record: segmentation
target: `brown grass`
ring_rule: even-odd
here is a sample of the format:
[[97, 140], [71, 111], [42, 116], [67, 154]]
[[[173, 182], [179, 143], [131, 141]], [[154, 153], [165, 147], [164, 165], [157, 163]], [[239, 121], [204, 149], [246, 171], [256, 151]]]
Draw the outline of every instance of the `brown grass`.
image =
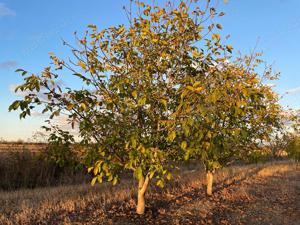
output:
[[[124, 211], [121, 207], [134, 208], [135, 204], [135, 188], [137, 184], [134, 180], [128, 179], [123, 181], [120, 185], [113, 187], [109, 184], [100, 184], [93, 187], [87, 184], [44, 188], [39, 188], [31, 190], [27, 189], [9, 192], [5, 191], [0, 192], [0, 224], [71, 224], [71, 221], [82, 221], [78, 224], [84, 223], [88, 224], [96, 218], [99, 223], [106, 221], [105, 224], [109, 224], [109, 219], [107, 216], [111, 210]], [[268, 176], [274, 173], [284, 172], [293, 169], [297, 164], [289, 162], [274, 162], [270, 163], [242, 166], [236, 166], [222, 169], [217, 172], [214, 178], [215, 185], [214, 188], [216, 191], [254, 175], [264, 176]], [[146, 199], [152, 199], [152, 204], [156, 204], [157, 199], [168, 199], [175, 202], [177, 198], [184, 197], [182, 193], [187, 193], [205, 185], [205, 172], [199, 167], [194, 167], [193, 170], [186, 170], [176, 175], [175, 179], [171, 182], [162, 190], [152, 186], [147, 194]], [[244, 197], [247, 195], [246, 190], [241, 189], [239, 194]], [[161, 212], [165, 209], [160, 208]], [[207, 206], [208, 211], [210, 206]]]
[[23, 151], [9, 152], [0, 152], [0, 190], [9, 190], [7, 191], [16, 190], [22, 188], [28, 188], [45, 187], [61, 185], [76, 184], [87, 183], [90, 178], [86, 173], [84, 167], [78, 164], [78, 170], [70, 166], [60, 166], [56, 164], [51, 161], [46, 161], [45, 156], [46, 152], [41, 153], [37, 153], [24, 149]]

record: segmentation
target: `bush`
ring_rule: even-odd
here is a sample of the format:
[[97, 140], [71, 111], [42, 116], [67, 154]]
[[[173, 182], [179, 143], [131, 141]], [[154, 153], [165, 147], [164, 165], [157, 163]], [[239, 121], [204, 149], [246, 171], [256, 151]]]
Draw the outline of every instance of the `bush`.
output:
[[292, 138], [289, 143], [287, 147], [287, 152], [289, 157], [294, 159], [298, 161], [300, 161], [300, 138], [299, 136], [295, 136], [297, 137]]
[[255, 150], [250, 153], [247, 158], [247, 161], [250, 163], [264, 163], [268, 161], [271, 157], [271, 155], [266, 152], [263, 151], [259, 149], [260, 150]]

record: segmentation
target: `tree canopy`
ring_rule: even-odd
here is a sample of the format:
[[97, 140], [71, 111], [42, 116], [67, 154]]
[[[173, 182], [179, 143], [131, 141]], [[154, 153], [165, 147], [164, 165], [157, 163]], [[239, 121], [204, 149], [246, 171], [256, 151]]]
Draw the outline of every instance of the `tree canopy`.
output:
[[[241, 155], [246, 145], [253, 144], [259, 139], [265, 139], [275, 126], [279, 109], [276, 97], [271, 88], [263, 84], [254, 69], [259, 60], [252, 64], [252, 57], [234, 61], [231, 57], [232, 46], [221, 44], [221, 36], [216, 32], [223, 27], [213, 22], [214, 18], [224, 16], [223, 12], [218, 13], [208, 0], [204, 6], [196, 1], [184, 0], [174, 3], [167, 2], [165, 7], [147, 4], [140, 1], [135, 2], [135, 10], [125, 10], [129, 23], [100, 30], [94, 25], [89, 25], [89, 29], [82, 38], [77, 38], [76, 47], [66, 42], [63, 44], [70, 48], [72, 55], [70, 59], [64, 60], [51, 53], [52, 66], [47, 67], [39, 74], [29, 74], [23, 69], [18, 70], [24, 77], [24, 82], [15, 89], [26, 93], [25, 97], [12, 103], [10, 110], [21, 109], [20, 119], [31, 115], [32, 110], [37, 110], [48, 116], [50, 121], [63, 114], [73, 128], [77, 128], [81, 143], [94, 149], [95, 157], [88, 170], [94, 175], [92, 183], [110, 181], [115, 184], [119, 181], [122, 171], [127, 170], [132, 171], [139, 183], [137, 213], [144, 214], [144, 195], [150, 180], [155, 179], [157, 185], [163, 187], [165, 181], [172, 178], [170, 167], [174, 161], [196, 157], [205, 163], [207, 170], [214, 170], [233, 156]], [[80, 80], [82, 88], [73, 88], [59, 84], [61, 77], [66, 75], [61, 70], [68, 71], [69, 76]], [[45, 128], [49, 130], [54, 130], [50, 127]]]

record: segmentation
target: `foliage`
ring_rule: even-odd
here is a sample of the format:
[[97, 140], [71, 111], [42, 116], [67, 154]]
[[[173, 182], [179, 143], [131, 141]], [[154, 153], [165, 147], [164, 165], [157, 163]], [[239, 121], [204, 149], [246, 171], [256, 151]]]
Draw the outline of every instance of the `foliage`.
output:
[[300, 131], [300, 110], [295, 110], [290, 109], [286, 110], [281, 113], [282, 129], [278, 132], [276, 134], [271, 140], [269, 144], [272, 151], [275, 156], [281, 156], [283, 153], [288, 155], [288, 156], [296, 159], [298, 158], [299, 160], [299, 149], [298, 142]]
[[[31, 115], [32, 110], [37, 110], [48, 116], [50, 122], [60, 116], [68, 120], [72, 128], [78, 129], [79, 139], [87, 154], [86, 162], [91, 165], [88, 170], [93, 175], [92, 184], [105, 180], [117, 184], [123, 170], [130, 170], [138, 181], [143, 181], [139, 186], [143, 191], [153, 177], [157, 186], [163, 187], [166, 180], [171, 179], [170, 169], [174, 161], [185, 159], [196, 158], [203, 161], [207, 170], [212, 171], [227, 164], [231, 160], [247, 156], [250, 150], [256, 147], [259, 141], [268, 140], [270, 135], [279, 125], [277, 97], [269, 86], [265, 85], [256, 70], [261, 61], [259, 54], [235, 59], [231, 57], [233, 46], [221, 44], [221, 36], [217, 31], [223, 27], [213, 22], [214, 18], [224, 16], [223, 12], [218, 13], [209, 1], [200, 4], [195, 0], [181, 0], [167, 3], [165, 7], [145, 4], [141, 1], [136, 1], [133, 9], [125, 10], [128, 20], [128, 25], [115, 26], [99, 31], [96, 25], [89, 25], [89, 29], [81, 39], [76, 36], [77, 48], [68, 43], [63, 42], [72, 51], [72, 57], [68, 60], [59, 59], [53, 52], [49, 54], [54, 66], [47, 67], [39, 74], [28, 74], [26, 70], [19, 69], [25, 82], [17, 87], [16, 91], [25, 92], [25, 97], [12, 103], [9, 110], [21, 109], [20, 119]], [[76, 141], [73, 135], [60, 129], [54, 129], [51, 139], [65, 146], [62, 150], [62, 155], [54, 152], [54, 161], [65, 164], [65, 159], [72, 156], [67, 147]], [[82, 88], [62, 85], [61, 79], [67, 76], [73, 83], [80, 82]], [[272, 78], [271, 69], [267, 68], [263, 77]], [[49, 126], [44, 129], [52, 131]]]
[[[268, 141], [272, 133], [278, 128], [280, 128], [280, 109], [277, 96], [269, 86], [265, 85], [255, 70], [255, 69], [261, 61], [252, 59], [255, 63], [248, 62], [251, 57], [240, 58], [235, 61], [228, 62], [226, 58], [215, 58], [215, 63], [209, 66], [206, 71], [195, 70], [189, 78], [185, 87], [181, 89], [181, 103], [178, 109], [178, 117], [181, 121], [181, 127], [180, 131], [186, 140], [182, 142], [181, 146], [185, 153], [185, 158], [195, 157], [201, 159], [208, 171], [213, 171], [225, 165], [235, 159], [249, 156], [249, 152], [253, 149], [257, 148], [257, 145], [263, 141]], [[269, 73], [269, 69], [265, 72]]]
[[[47, 67], [39, 74], [29, 74], [22, 69], [16, 70], [24, 76], [24, 83], [17, 87], [16, 91], [26, 92], [24, 99], [13, 102], [9, 110], [21, 109], [20, 118], [24, 118], [31, 115], [32, 110], [38, 110], [49, 116], [50, 121], [59, 116], [64, 115], [74, 129], [78, 126], [81, 143], [94, 147], [98, 153], [96, 163], [88, 169], [95, 176], [91, 183], [100, 182], [104, 179], [116, 184], [119, 179], [119, 172], [125, 169], [131, 170], [138, 180], [144, 177], [155, 178], [157, 186], [163, 186], [165, 179], [171, 179], [169, 171], [170, 161], [178, 159], [178, 151], [175, 145], [176, 137], [175, 126], [171, 124], [175, 121], [171, 116], [177, 108], [179, 101], [179, 90], [181, 85], [185, 83], [186, 78], [193, 68], [194, 58], [199, 62], [204, 60], [211, 61], [209, 50], [214, 53], [215, 49], [208, 45], [207, 56], [204, 50], [198, 48], [199, 41], [204, 41], [201, 45], [216, 43], [221, 39], [219, 34], [213, 33], [210, 40], [207, 36], [213, 32], [213, 28], [221, 29], [221, 25], [211, 24], [207, 25], [207, 21], [215, 17], [224, 15], [224, 13], [217, 13], [214, 7], [210, 7], [209, 0], [202, 11], [196, 1], [182, 0], [178, 5], [168, 2], [165, 7], [148, 5], [138, 0], [135, 5], [135, 11], [126, 10], [130, 26], [122, 25], [112, 27], [99, 31], [95, 25], [91, 25], [83, 38], [77, 38], [79, 46], [78, 48], [66, 43], [74, 56], [68, 61], [60, 59], [51, 52], [50, 57], [55, 68]], [[61, 86], [60, 81], [62, 74], [66, 75], [66, 71], [70, 72], [72, 79], [79, 79], [82, 85], [82, 89]], [[221, 48], [231, 53], [232, 46], [225, 46]], [[200, 66], [206, 67], [206, 63]], [[64, 73], [58, 73], [63, 69]]]
[[267, 162], [271, 155], [266, 152], [262, 151], [262, 149], [258, 149], [256, 150], [250, 151], [248, 155], [247, 156], [247, 162], [252, 163], [262, 163]]
[[75, 152], [74, 145], [72, 147], [72, 143], [74, 142], [73, 136], [68, 133], [70, 132], [64, 131], [56, 127], [51, 128], [57, 129], [55, 131], [55, 132], [50, 135], [48, 140], [49, 142], [45, 151], [42, 152], [40, 157], [44, 160], [52, 164], [57, 165], [61, 168], [69, 168], [75, 171], [77, 169], [82, 169], [82, 167], [78, 153]]
[[287, 151], [289, 156], [290, 157], [298, 161], [300, 161], [300, 138], [299, 136], [295, 136], [289, 143], [287, 147]]

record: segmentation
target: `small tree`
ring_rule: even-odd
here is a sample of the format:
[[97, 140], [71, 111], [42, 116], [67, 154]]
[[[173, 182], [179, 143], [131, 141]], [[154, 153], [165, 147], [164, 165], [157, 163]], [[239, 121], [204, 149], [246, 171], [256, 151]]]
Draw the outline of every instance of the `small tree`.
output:
[[[246, 157], [255, 146], [263, 141], [267, 141], [275, 128], [279, 127], [279, 115], [280, 109], [277, 97], [270, 87], [264, 84], [261, 79], [255, 71], [255, 67], [261, 62], [258, 58], [255, 64], [251, 64], [251, 57], [234, 61], [227, 58], [215, 57], [214, 63], [208, 66], [206, 71], [199, 70], [195, 66], [194, 75], [187, 79], [186, 85], [182, 87], [181, 101], [177, 113], [181, 123], [180, 130], [185, 138], [181, 144], [181, 147], [185, 154], [185, 159], [195, 157], [201, 160], [204, 164], [207, 174], [207, 195], [212, 195], [213, 174], [215, 170], [239, 158]], [[217, 52], [220, 47], [217, 40], [216, 46], [214, 52]], [[267, 70], [265, 76], [271, 72]]]
[[[67, 61], [60, 59], [51, 53], [51, 59], [56, 68], [46, 67], [40, 75], [34, 74], [27, 76], [27, 72], [23, 70], [18, 70], [24, 77], [24, 84], [17, 87], [15, 91], [22, 91], [27, 93], [23, 100], [17, 100], [10, 106], [10, 110], [21, 109], [20, 117], [25, 118], [34, 108], [49, 115], [49, 121], [60, 115], [65, 115], [73, 128], [78, 126], [79, 134], [82, 143], [88, 147], [93, 146], [98, 154], [89, 169], [94, 175], [92, 184], [106, 180], [116, 184], [120, 178], [120, 173], [124, 170], [131, 170], [138, 181], [138, 193], [137, 214], [144, 214], [145, 204], [144, 196], [151, 179], [156, 179], [156, 185], [163, 186], [166, 179], [170, 179], [172, 175], [169, 171], [170, 161], [178, 159], [178, 153], [174, 145], [176, 136], [175, 127], [169, 125], [174, 123], [174, 113], [180, 101], [178, 91], [186, 79], [194, 62], [193, 57], [203, 60], [210, 60], [210, 57], [205, 57], [203, 52], [198, 52], [196, 44], [212, 31], [214, 24], [207, 25], [207, 29], [203, 28], [207, 20], [223, 13], [217, 14], [215, 9], [208, 2], [202, 11], [193, 0], [181, 0], [178, 5], [168, 2], [166, 7], [147, 5], [140, 1], [137, 1], [135, 10], [126, 10], [129, 22], [129, 26], [121, 25], [98, 31], [96, 25], [90, 25], [87, 34], [82, 38], [77, 38], [79, 44], [78, 48], [64, 42], [71, 49], [73, 57]], [[57, 73], [63, 69], [71, 73], [72, 79], [78, 78], [83, 89], [61, 86], [58, 81], [63, 75]]]
[[283, 132], [282, 132], [285, 137], [285, 149], [287, 152], [288, 156], [298, 161], [300, 161], [300, 110], [287, 110], [284, 115], [283, 118], [284, 127]]

